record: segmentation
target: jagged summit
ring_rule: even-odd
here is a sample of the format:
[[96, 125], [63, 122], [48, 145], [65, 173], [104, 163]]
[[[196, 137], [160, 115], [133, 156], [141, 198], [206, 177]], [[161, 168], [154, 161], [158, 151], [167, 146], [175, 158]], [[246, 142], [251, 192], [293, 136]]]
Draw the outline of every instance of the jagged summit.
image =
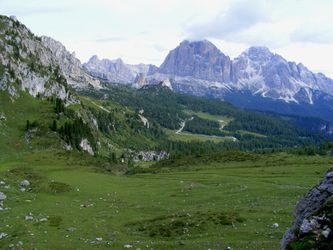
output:
[[[267, 47], [261, 46], [252, 46], [243, 52], [239, 57], [249, 57], [249, 59], [259, 61], [266, 61], [271, 59], [274, 55]], [[237, 58], [234, 59], [237, 60]]]
[[102, 79], [105, 81], [114, 83], [129, 84], [139, 83], [139, 85], [145, 85], [145, 79], [143, 79], [147, 74], [152, 73], [156, 71], [156, 66], [152, 65], [140, 64], [135, 65], [125, 64], [121, 58], [113, 59], [114, 60], [106, 59], [99, 59], [96, 54], [88, 60], [88, 62], [83, 64], [83, 66], [89, 73], [95, 77]]
[[161, 73], [182, 76], [192, 76], [200, 79], [212, 81], [217, 81], [230, 82], [230, 69], [231, 61], [229, 57], [224, 55], [217, 47], [207, 40], [201, 41], [197, 41], [191, 42], [185, 39], [180, 45], [170, 52], [159, 68], [158, 72]]
[[79, 59], [75, 58], [75, 53], [70, 53], [63, 44], [50, 37], [42, 36], [41, 39], [43, 45], [50, 49], [55, 59], [59, 65], [69, 84], [75, 87], [79, 88], [83, 88], [87, 87], [92, 86], [96, 88], [100, 88], [100, 82], [89, 75], [85, 72]]
[[201, 40], [194, 40], [186, 39], [182, 41], [179, 45], [180, 46], [202, 46], [209, 47], [213, 48], [218, 49], [213, 43], [208, 40], [205, 39]]
[[[211, 42], [207, 40], [184, 40], [175, 48], [169, 52], [162, 64], [158, 67], [150, 65], [149, 69], [135, 65], [128, 65], [119, 60], [113, 61], [109, 60], [90, 60], [85, 66], [93, 75], [106, 78], [110, 82], [116, 82], [142, 86], [146, 84], [155, 84], [161, 81], [168, 80], [175, 91], [183, 92], [194, 95], [227, 99], [231, 103], [249, 108], [280, 111], [280, 102], [300, 106], [286, 107], [284, 112], [295, 114], [303, 114], [301, 106], [310, 105], [306, 110], [312, 110], [308, 115], [320, 116], [326, 119], [333, 119], [330, 115], [330, 109], [333, 105], [333, 81], [324, 75], [312, 72], [301, 63], [290, 62], [263, 46], [256, 46], [250, 47], [233, 60], [223, 53]], [[244, 92], [252, 98], [252, 102], [245, 101]], [[102, 61], [105, 65], [101, 68]]]
[[97, 55], [93, 55], [93, 57], [92, 55], [88, 61], [94, 62], [99, 60], [98, 56]]

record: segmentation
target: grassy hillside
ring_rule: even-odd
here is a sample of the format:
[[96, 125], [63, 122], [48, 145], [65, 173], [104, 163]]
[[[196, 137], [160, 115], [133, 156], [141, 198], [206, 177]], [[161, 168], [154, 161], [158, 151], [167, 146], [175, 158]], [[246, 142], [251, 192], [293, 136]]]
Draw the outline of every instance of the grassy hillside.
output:
[[[51, 149], [60, 145], [60, 140], [49, 128], [52, 121], [56, 116], [54, 112], [54, 106], [48, 101], [32, 97], [25, 93], [21, 93], [21, 97], [14, 101], [4, 92], [0, 92], [0, 113], [3, 117], [0, 122], [1, 133], [0, 148], [0, 159], [16, 157], [22, 153], [36, 150]], [[32, 128], [30, 132], [26, 131], [27, 119], [31, 123], [35, 123], [35, 128]], [[37, 136], [39, 140], [34, 140]]]

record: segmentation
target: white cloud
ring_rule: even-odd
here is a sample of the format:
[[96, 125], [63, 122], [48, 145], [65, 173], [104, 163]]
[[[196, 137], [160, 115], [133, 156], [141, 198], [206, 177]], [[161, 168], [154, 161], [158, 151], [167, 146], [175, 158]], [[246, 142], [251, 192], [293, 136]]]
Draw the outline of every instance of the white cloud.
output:
[[270, 21], [270, 18], [267, 12], [266, 5], [266, 1], [259, 1], [255, 2], [247, 0], [243, 0], [234, 2], [228, 9], [221, 12], [213, 19], [205, 22], [192, 24], [187, 28], [186, 32], [189, 38], [195, 39], [216, 38], [228, 40], [233, 38], [232, 37], [242, 31], [250, 28], [257, 24]]
[[333, 43], [333, 31], [332, 33], [331, 23], [326, 24], [328, 23], [320, 22], [321, 23], [315, 22], [317, 23], [305, 23], [301, 26], [294, 30], [290, 37], [291, 38], [291, 42], [312, 43], [326, 44]]

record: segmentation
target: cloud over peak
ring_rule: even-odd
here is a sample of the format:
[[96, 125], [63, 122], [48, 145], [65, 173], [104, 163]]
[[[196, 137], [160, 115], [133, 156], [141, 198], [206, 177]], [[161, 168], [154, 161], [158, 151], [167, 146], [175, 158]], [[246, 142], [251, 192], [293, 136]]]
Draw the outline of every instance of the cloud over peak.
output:
[[259, 23], [271, 21], [269, 15], [267, 14], [265, 1], [260, 1], [262, 3], [245, 0], [235, 2], [226, 10], [222, 11], [214, 18], [210, 20], [205, 22], [193, 23], [187, 28], [185, 32], [187, 36], [191, 39], [203, 39], [207, 38], [226, 39], [230, 38], [240, 32], [250, 28]]

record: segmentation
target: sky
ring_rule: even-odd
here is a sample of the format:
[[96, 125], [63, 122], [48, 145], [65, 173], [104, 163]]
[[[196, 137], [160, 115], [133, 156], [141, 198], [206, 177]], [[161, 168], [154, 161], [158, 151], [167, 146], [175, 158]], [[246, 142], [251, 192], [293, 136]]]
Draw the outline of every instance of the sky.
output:
[[162, 63], [168, 52], [177, 46], [183, 39], [196, 40], [207, 39], [214, 43], [222, 52], [232, 58], [236, 57], [250, 46], [265, 46], [275, 53], [280, 54], [288, 60], [302, 63], [315, 72], [321, 72], [333, 78], [333, 30], [330, 26], [333, 22], [333, 0], [327, 0], [189, 0], [17, 0], [0, 0], [0, 13], [4, 15], [14, 15], [32, 31], [37, 35], [45, 35], [50, 36], [64, 44], [69, 51], [75, 51], [76, 55], [82, 62], [86, 62], [92, 55], [96, 55], [100, 58], [121, 58], [127, 63], [151, 63], [158, 66]]

